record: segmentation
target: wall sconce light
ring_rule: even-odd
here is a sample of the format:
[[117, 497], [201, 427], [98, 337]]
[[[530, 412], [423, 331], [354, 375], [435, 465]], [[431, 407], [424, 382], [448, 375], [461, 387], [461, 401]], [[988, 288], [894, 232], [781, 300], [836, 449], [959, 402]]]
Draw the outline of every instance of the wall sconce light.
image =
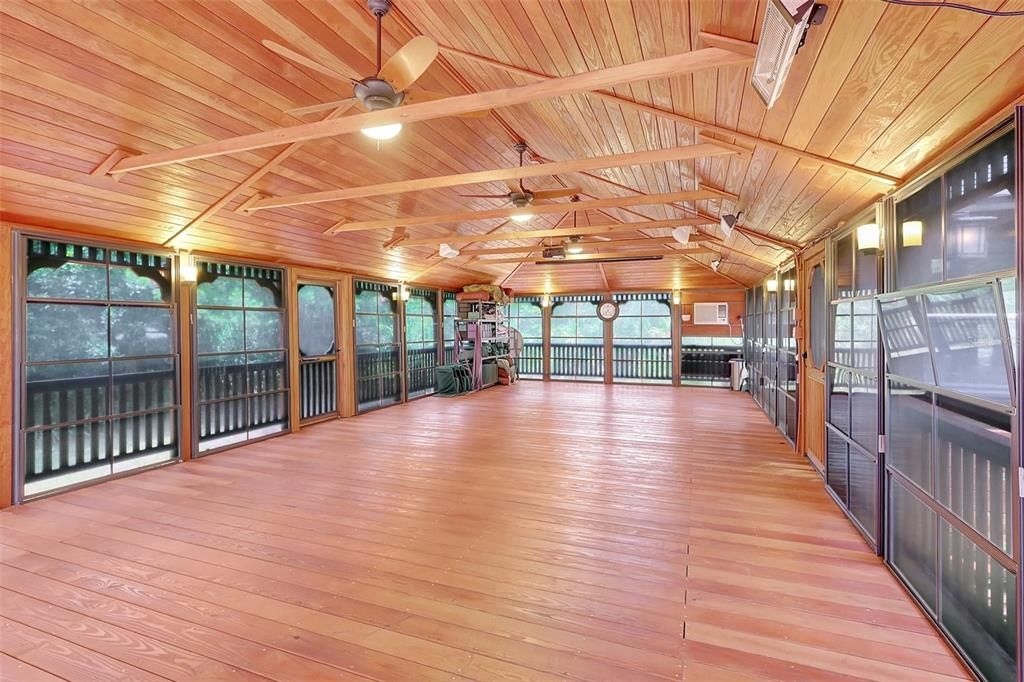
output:
[[550, 307], [551, 303], [551, 298], [550, 294], [546, 293], [541, 296], [540, 302], [541, 308], [546, 308]]
[[672, 303], [675, 305], [681, 305], [682, 301], [682, 296], [680, 290], [674, 290], [672, 294]]
[[902, 245], [905, 247], [911, 247], [922, 246], [923, 242], [923, 231], [924, 225], [923, 221], [917, 220], [903, 222], [901, 225], [901, 233]]
[[188, 252], [179, 252], [179, 277], [182, 282], [193, 283], [197, 282], [198, 276], [198, 268], [196, 265], [194, 256]]
[[858, 250], [871, 254], [875, 253], [880, 247], [880, 230], [878, 225], [874, 223], [869, 223], [858, 226], [856, 231], [857, 245]]
[[791, 292], [795, 290], [795, 279], [791, 278], [783, 279], [783, 285], [784, 291]]
[[400, 300], [404, 302], [409, 300], [410, 296], [410, 291], [408, 287], [403, 283], [399, 285], [397, 290], [392, 293], [392, 299], [396, 301]]
[[766, 288], [768, 292], [778, 292], [778, 280], [776, 276], [772, 276], [770, 279], [766, 280]]

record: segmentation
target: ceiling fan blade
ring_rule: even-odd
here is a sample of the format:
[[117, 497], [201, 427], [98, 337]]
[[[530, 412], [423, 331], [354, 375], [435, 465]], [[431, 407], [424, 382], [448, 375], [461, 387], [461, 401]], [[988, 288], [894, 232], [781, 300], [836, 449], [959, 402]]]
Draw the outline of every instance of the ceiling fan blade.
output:
[[585, 243], [593, 241], [611, 241], [613, 240], [609, 237], [598, 235], [592, 235], [582, 240], [584, 244]]
[[553, 199], [555, 198], [570, 197], [578, 194], [581, 192], [580, 188], [564, 188], [566, 189], [533, 191], [534, 199], [537, 200]]
[[336, 70], [326, 66], [305, 55], [279, 44], [269, 40], [263, 40], [262, 43], [267, 48], [281, 56], [295, 63], [320, 73], [343, 81], [354, 82], [360, 79], [355, 76], [341, 73]]
[[390, 83], [396, 91], [403, 91], [409, 88], [427, 69], [438, 55], [438, 44], [432, 39], [425, 36], [417, 36], [401, 47], [382, 67], [377, 77]]
[[347, 98], [347, 99], [307, 106], [288, 110], [285, 112], [294, 116], [302, 116], [336, 108], [348, 102], [354, 101], [356, 98]]
[[508, 196], [504, 194], [459, 194], [458, 197], [469, 198], [496, 199], [500, 199], [508, 202]]
[[[403, 103], [412, 104], [445, 99], [451, 96], [446, 94], [417, 88], [408, 90]], [[490, 114], [490, 110], [483, 110], [459, 114], [458, 117], [462, 118], [487, 118]]]

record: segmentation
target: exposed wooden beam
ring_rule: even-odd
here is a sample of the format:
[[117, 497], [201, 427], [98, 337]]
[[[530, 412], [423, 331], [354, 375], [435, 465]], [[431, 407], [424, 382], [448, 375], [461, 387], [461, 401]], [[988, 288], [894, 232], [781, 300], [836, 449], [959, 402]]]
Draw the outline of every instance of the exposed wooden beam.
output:
[[[384, 229], [400, 226], [406, 227], [464, 222], [497, 218], [510, 218], [517, 214], [545, 215], [564, 212], [570, 204], [562, 203], [534, 204], [522, 209], [516, 207], [423, 216], [408, 216], [369, 221], [361, 221], [345, 223], [328, 228], [324, 233], [329, 235], [345, 232]], [[691, 201], [720, 198], [728, 194], [711, 188], [692, 191], [685, 191], [653, 195], [643, 195], [624, 197], [615, 197], [572, 203], [573, 210], [580, 211], [602, 208], [651, 204], [660, 204], [681, 201]]]
[[601, 263], [597, 263], [597, 267], [603, 283], [606, 294], [611, 292], [611, 288], [604, 265]]
[[120, 148], [115, 148], [90, 174], [94, 176], [105, 176], [116, 163], [125, 158], [130, 156], [134, 153]]
[[[586, 263], [606, 258], [643, 257], [659, 256], [674, 257], [688, 255], [717, 253], [713, 250], [705, 247], [696, 247], [688, 249], [626, 250], [567, 257], [563, 259], [543, 259], [539, 257], [527, 258], [520, 257], [492, 259], [481, 259], [473, 262], [477, 265], [504, 264], [519, 263], [535, 263], [543, 265], [549, 263]], [[535, 250], [540, 251], [539, 246]]]
[[407, 180], [379, 184], [278, 197], [269, 197], [256, 202], [250, 207], [250, 211], [269, 209], [428, 190], [464, 185], [485, 183], [514, 179], [550, 176], [581, 171], [636, 165], [644, 165], [732, 154], [736, 153], [732, 145], [716, 142], [705, 143], [660, 150], [647, 151], [512, 167], [491, 170]]
[[[225, 207], [236, 197], [247, 190], [256, 182], [279, 166], [302, 146], [301, 143], [293, 143], [284, 148], [262, 166], [252, 173], [194, 218], [187, 224], [179, 229], [162, 243], [166, 246], [171, 245], [190, 231], [204, 224], [207, 220]], [[324, 120], [334, 119], [344, 114], [353, 106], [353, 102], [347, 102], [335, 109], [325, 116]], [[253, 202], [254, 198], [250, 197], [243, 205]]]
[[[664, 244], [678, 244], [673, 237], [642, 237], [644, 238], [624, 239], [607, 241], [587, 242], [579, 244], [587, 253], [597, 250], [639, 246], [652, 246]], [[505, 254], [511, 254], [535, 251], [546, 247], [540, 244], [532, 245], [478, 249], [470, 251], [464, 251], [462, 255], [471, 255], [476, 259], [482, 256]]]
[[[603, 235], [629, 233], [641, 230], [689, 225], [694, 226], [705, 224], [717, 224], [717, 220], [707, 220], [696, 218], [682, 218], [670, 220], [624, 223], [620, 222], [597, 225], [555, 229], [502, 232], [492, 231], [476, 234], [450, 234], [440, 237], [409, 238], [396, 245], [397, 249], [412, 246], [430, 245], [434, 246], [444, 243], [455, 244], [519, 240], [580, 235]], [[717, 237], [698, 232], [691, 234], [691, 241], [720, 241]]]
[[700, 31], [698, 35], [705, 44], [711, 47], [717, 47], [733, 51], [753, 58], [756, 55], [757, 43], [750, 42], [704, 31]]
[[[602, 89], [589, 90], [588, 95], [594, 97], [693, 127], [699, 130], [711, 131], [716, 134], [728, 136], [752, 145], [758, 145], [797, 156], [804, 159], [866, 176], [876, 181], [889, 185], [896, 185], [902, 182], [900, 178], [785, 145], [737, 130], [702, 121], [651, 105], [624, 98]], [[508, 64], [477, 54], [442, 45], [441, 51], [512, 73], [543, 82], [557, 77]]]
[[306, 141], [356, 132], [360, 129], [398, 123], [406, 124], [511, 106], [640, 81], [677, 76], [694, 72], [732, 66], [747, 66], [753, 61], [750, 57], [719, 48], [710, 47], [684, 53], [552, 79], [520, 86], [457, 96], [384, 110], [364, 113], [334, 120], [314, 122], [126, 158], [118, 162], [110, 171], [115, 174], [291, 143]]

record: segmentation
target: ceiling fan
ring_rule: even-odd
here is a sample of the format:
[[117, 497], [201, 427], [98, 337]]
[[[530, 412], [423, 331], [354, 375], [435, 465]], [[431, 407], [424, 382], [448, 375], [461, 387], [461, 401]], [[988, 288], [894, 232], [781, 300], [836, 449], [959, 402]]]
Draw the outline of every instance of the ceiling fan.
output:
[[[505, 194], [464, 194], [459, 196], [467, 198], [499, 199], [518, 208], [525, 208], [538, 199], [542, 200], [576, 196], [581, 190], [577, 187], [553, 190], [529, 191], [523, 184], [522, 178], [515, 180], [505, 180], [510, 191]], [[518, 142], [513, 149], [519, 153], [519, 167], [524, 166], [524, 156], [529, 147], [523, 142]], [[512, 220], [519, 222], [527, 222], [533, 215], [525, 212], [512, 215]]]
[[[261, 41], [264, 46], [292, 62], [337, 79], [353, 83], [353, 97], [286, 111], [297, 116], [335, 108], [353, 100], [358, 101], [366, 111], [378, 111], [397, 107], [405, 103], [413, 103], [447, 98], [448, 95], [412, 87], [438, 56], [438, 44], [428, 36], [418, 36], [411, 39], [382, 64], [382, 20], [391, 8], [391, 0], [367, 0], [369, 9], [376, 19], [376, 72], [374, 76], [360, 77], [352, 72], [347, 73], [327, 66], [299, 52], [269, 40]], [[363, 133], [376, 140], [391, 139], [401, 131], [402, 124], [395, 123], [363, 129]], [[486, 110], [462, 115], [466, 117], [480, 117], [489, 115]]]

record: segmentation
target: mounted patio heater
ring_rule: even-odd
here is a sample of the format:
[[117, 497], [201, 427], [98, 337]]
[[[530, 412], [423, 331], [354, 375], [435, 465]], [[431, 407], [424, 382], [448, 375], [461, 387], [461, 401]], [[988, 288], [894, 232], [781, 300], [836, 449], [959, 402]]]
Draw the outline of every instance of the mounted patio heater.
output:
[[[822, 24], [828, 7], [812, 1], [796, 5], [797, 0], [770, 0], [766, 9], [755, 56], [751, 80], [752, 85], [769, 109], [780, 96], [791, 66], [799, 49], [803, 45], [809, 25]], [[796, 6], [795, 10], [788, 9], [787, 4]]]

